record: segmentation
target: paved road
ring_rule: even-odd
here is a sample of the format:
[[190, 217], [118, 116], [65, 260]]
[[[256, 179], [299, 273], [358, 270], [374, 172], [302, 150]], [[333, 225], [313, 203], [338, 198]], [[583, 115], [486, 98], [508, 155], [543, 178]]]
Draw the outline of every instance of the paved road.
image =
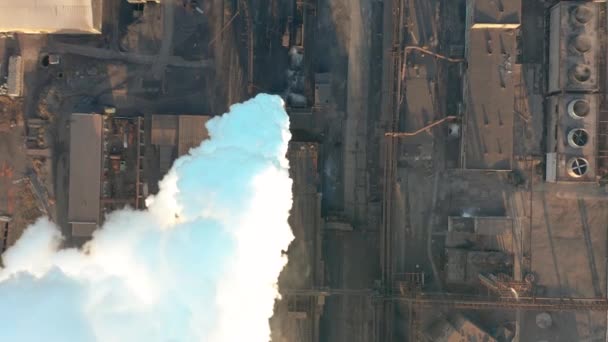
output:
[[[50, 44], [48, 48], [50, 53], [73, 54], [99, 59], [114, 60], [122, 60], [130, 63], [141, 64], [155, 64], [159, 59], [159, 57], [154, 55], [146, 55], [134, 53], [128, 53], [99, 48], [55, 42], [55, 43]], [[166, 59], [166, 65], [188, 68], [205, 68], [212, 67], [214, 64], [212, 59], [206, 59], [195, 61], [189, 61], [177, 56], [168, 56]]]
[[371, 7], [371, 1], [354, 1], [350, 3], [350, 29], [347, 49], [348, 53], [347, 100], [346, 109], [344, 167], [344, 206], [346, 216], [356, 225], [366, 222], [367, 186], [367, 158], [366, 154], [368, 110], [370, 57]]
[[173, 35], [175, 26], [174, 22], [175, 16], [174, 10], [175, 2], [174, 0], [165, 0], [163, 3], [163, 33], [160, 51], [158, 56], [153, 65], [152, 72], [154, 79], [161, 79], [166, 66], [168, 64], [172, 50]]

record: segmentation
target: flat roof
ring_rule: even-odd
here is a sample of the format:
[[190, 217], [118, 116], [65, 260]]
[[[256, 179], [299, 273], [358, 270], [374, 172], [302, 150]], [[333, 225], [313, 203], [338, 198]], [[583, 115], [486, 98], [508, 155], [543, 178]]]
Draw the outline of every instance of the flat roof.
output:
[[472, 169], [510, 170], [512, 166], [513, 150], [513, 127], [515, 111], [515, 84], [520, 82], [520, 66], [515, 64], [516, 54], [516, 34], [513, 30], [497, 29], [483, 29], [479, 30], [469, 30], [468, 35], [467, 56], [468, 66], [466, 74], [465, 95], [466, 108], [465, 127], [463, 132], [464, 162], [463, 168]]
[[492, 235], [511, 234], [513, 226], [513, 219], [510, 217], [489, 217], [475, 217], [476, 223], [475, 221], [476, 234], [483, 235]]
[[97, 228], [97, 224], [96, 223], [84, 222], [73, 222], [71, 223], [72, 229], [72, 236], [75, 237], [90, 237], [96, 229]]
[[442, 317], [440, 318], [430, 326], [427, 333], [433, 341], [441, 342], [464, 341], [475, 341], [494, 342], [498, 341], [473, 322], [461, 315], [458, 314], [451, 317], [449, 321]]
[[294, 192], [299, 195], [308, 194], [312, 194], [316, 196], [318, 192], [319, 180], [317, 166], [319, 154], [319, 147], [317, 143], [305, 142], [290, 142], [287, 154], [290, 162], [290, 176], [293, 180], [294, 186]]
[[472, 28], [489, 28], [493, 27], [514, 28], [520, 27], [521, 19], [521, 0], [469, 0], [468, 2], [469, 10], [472, 16]]
[[446, 258], [446, 265], [445, 269], [446, 275], [446, 281], [452, 283], [461, 283], [466, 281], [466, 274], [467, 252], [466, 250], [457, 248], [445, 248]]
[[4, 0], [0, 2], [0, 32], [48, 33], [74, 34], [91, 33], [101, 33], [101, 22], [102, 0]]
[[[554, 181], [595, 182], [598, 169], [596, 156], [598, 152], [598, 141], [603, 138], [598, 132], [599, 101], [600, 102], [599, 94], [566, 93], [548, 97], [546, 121], [547, 125], [546, 131], [554, 134], [547, 134], [546, 141], [547, 153], [554, 153], [554, 164], [550, 160], [547, 164], [548, 169], [553, 169], [554, 175], [548, 174], [548, 179]], [[581, 178], [576, 178], [569, 175], [569, 161], [577, 157], [584, 158], [588, 163], [587, 171]], [[584, 129], [588, 134], [587, 143], [581, 147], [573, 147], [570, 143], [568, 136], [575, 129]], [[572, 105], [578, 102], [582, 104], [586, 102], [588, 106], [583, 118], [576, 118], [571, 116]]]
[[198, 147], [201, 143], [203, 141], [209, 138], [209, 135], [205, 125], [211, 116], [181, 115], [179, 116], [178, 139], [178, 157], [188, 153], [191, 148]]
[[476, 216], [474, 217], [448, 216], [448, 232], [462, 232], [483, 235], [497, 235], [502, 234], [505, 232], [511, 232], [513, 224], [513, 219], [509, 217], [499, 216]]
[[87, 114], [75, 113], [71, 115], [70, 134], [69, 192], [68, 220], [78, 232], [82, 225], [100, 224], [100, 217], [101, 176], [102, 162], [102, 140], [103, 118], [98, 114]]
[[[599, 3], [584, 2], [586, 3], [568, 1], [559, 3], [552, 7], [550, 13], [549, 51], [548, 82], [548, 93], [587, 91], [592, 92], [598, 89], [600, 84], [600, 72], [599, 64], [602, 45], [599, 38], [599, 32], [601, 32], [599, 16], [600, 11]], [[590, 12], [581, 11], [589, 15], [588, 20], [584, 26], [574, 23], [573, 16], [584, 7]]]
[[513, 268], [513, 254], [509, 252], [495, 251], [484, 251], [450, 247], [445, 248], [446, 258], [446, 281], [450, 283], [465, 283], [474, 284], [478, 282], [478, 274], [483, 273], [502, 272], [510, 274]]
[[176, 144], [177, 140], [178, 119], [178, 115], [152, 115], [151, 130], [151, 143], [155, 145], [168, 145], [172, 146]]

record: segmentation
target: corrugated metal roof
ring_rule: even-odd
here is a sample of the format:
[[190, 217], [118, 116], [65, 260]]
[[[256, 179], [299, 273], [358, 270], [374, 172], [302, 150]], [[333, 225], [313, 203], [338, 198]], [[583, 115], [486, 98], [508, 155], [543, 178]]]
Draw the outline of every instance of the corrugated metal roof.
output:
[[173, 154], [174, 147], [172, 146], [164, 145], [160, 145], [159, 148], [159, 170], [161, 174], [162, 175], [163, 175], [167, 173], [171, 167], [174, 159]]
[[179, 118], [179, 130], [178, 153], [178, 157], [188, 153], [191, 148], [199, 146], [203, 140], [205, 140], [209, 138], [208, 132], [205, 126], [206, 122], [212, 117], [208, 116], [180, 115]]
[[473, 21], [474, 27], [484, 28], [484, 24], [496, 24], [511, 25], [502, 27], [506, 28], [517, 28], [521, 21], [522, 0], [510, 0], [506, 1], [486, 0], [469, 0], [469, 2], [473, 2]]
[[50, 33], [101, 33], [101, 0], [4, 0], [0, 2], [0, 32]]
[[165, 145], [174, 146], [177, 142], [178, 116], [174, 115], [152, 115], [152, 119], [151, 142], [154, 145]]
[[96, 229], [98, 224], [94, 223], [84, 222], [75, 222], [71, 224], [72, 228], [72, 236], [75, 237], [91, 237], [93, 233]]
[[102, 162], [102, 138], [103, 120], [100, 114], [80, 114], [76, 113], [71, 116], [70, 133], [70, 150], [68, 222], [91, 224], [99, 224], [100, 218], [101, 176]]
[[318, 192], [319, 181], [318, 172], [318, 158], [319, 148], [317, 143], [299, 142], [290, 142], [287, 154], [290, 161], [290, 176], [293, 180], [294, 184], [294, 191], [300, 194], [317, 194]]
[[464, 169], [475, 169], [511, 170], [513, 155], [513, 137], [516, 90], [520, 81], [521, 66], [515, 63], [517, 53], [517, 37], [512, 31], [497, 29], [479, 30], [473, 29], [468, 32], [467, 60], [469, 65], [474, 67], [468, 68], [466, 72], [466, 129], [463, 133], [464, 151]]

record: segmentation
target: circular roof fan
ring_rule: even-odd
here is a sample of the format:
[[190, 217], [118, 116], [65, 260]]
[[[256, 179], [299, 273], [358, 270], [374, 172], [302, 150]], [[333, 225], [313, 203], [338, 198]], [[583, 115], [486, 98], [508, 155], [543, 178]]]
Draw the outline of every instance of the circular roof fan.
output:
[[590, 38], [588, 36], [584, 35], [576, 35], [571, 41], [571, 48], [575, 51], [582, 54], [588, 52], [592, 47], [592, 42]]
[[593, 13], [587, 6], [581, 5], [575, 7], [572, 13], [572, 15], [575, 21], [580, 24], [585, 24], [590, 21], [593, 16]]
[[551, 327], [552, 323], [552, 318], [550, 314], [546, 312], [543, 312], [536, 315], [536, 323], [539, 328], [544, 329]]
[[568, 163], [568, 172], [570, 176], [575, 178], [579, 178], [583, 176], [588, 172], [589, 166], [587, 160], [583, 158], [578, 157], [576, 158], [572, 158]]
[[580, 119], [586, 116], [590, 111], [590, 105], [588, 101], [583, 99], [576, 99], [570, 102], [569, 103], [567, 109], [568, 113], [572, 118], [576, 119]]
[[584, 64], [576, 64], [571, 70], [571, 75], [573, 79], [581, 83], [585, 82], [589, 80], [591, 76], [591, 70], [589, 66]]
[[586, 130], [578, 128], [571, 130], [568, 134], [568, 139], [567, 139], [570, 146], [576, 148], [581, 148], [587, 144], [589, 140], [589, 135]]

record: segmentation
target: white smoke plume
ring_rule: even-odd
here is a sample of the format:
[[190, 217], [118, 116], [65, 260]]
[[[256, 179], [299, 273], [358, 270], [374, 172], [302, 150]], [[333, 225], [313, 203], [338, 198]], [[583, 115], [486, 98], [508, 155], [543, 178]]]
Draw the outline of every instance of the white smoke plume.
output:
[[246, 103], [233, 105], [230, 112], [207, 122], [210, 139], [177, 161], [162, 182], [157, 196], [148, 198], [148, 209], [143, 211], [123, 210], [111, 213], [84, 252], [76, 249], [57, 250], [62, 238], [57, 228], [46, 219], [41, 219], [26, 230], [21, 239], [3, 255], [5, 267], [0, 270], [0, 341], [101, 342], [207, 341], [212, 342], [266, 342], [270, 340], [269, 320], [277, 294], [276, 281], [287, 260], [281, 255], [293, 238], [287, 219], [292, 202], [291, 186], [286, 155], [290, 135], [288, 119], [279, 96], [259, 95]]

